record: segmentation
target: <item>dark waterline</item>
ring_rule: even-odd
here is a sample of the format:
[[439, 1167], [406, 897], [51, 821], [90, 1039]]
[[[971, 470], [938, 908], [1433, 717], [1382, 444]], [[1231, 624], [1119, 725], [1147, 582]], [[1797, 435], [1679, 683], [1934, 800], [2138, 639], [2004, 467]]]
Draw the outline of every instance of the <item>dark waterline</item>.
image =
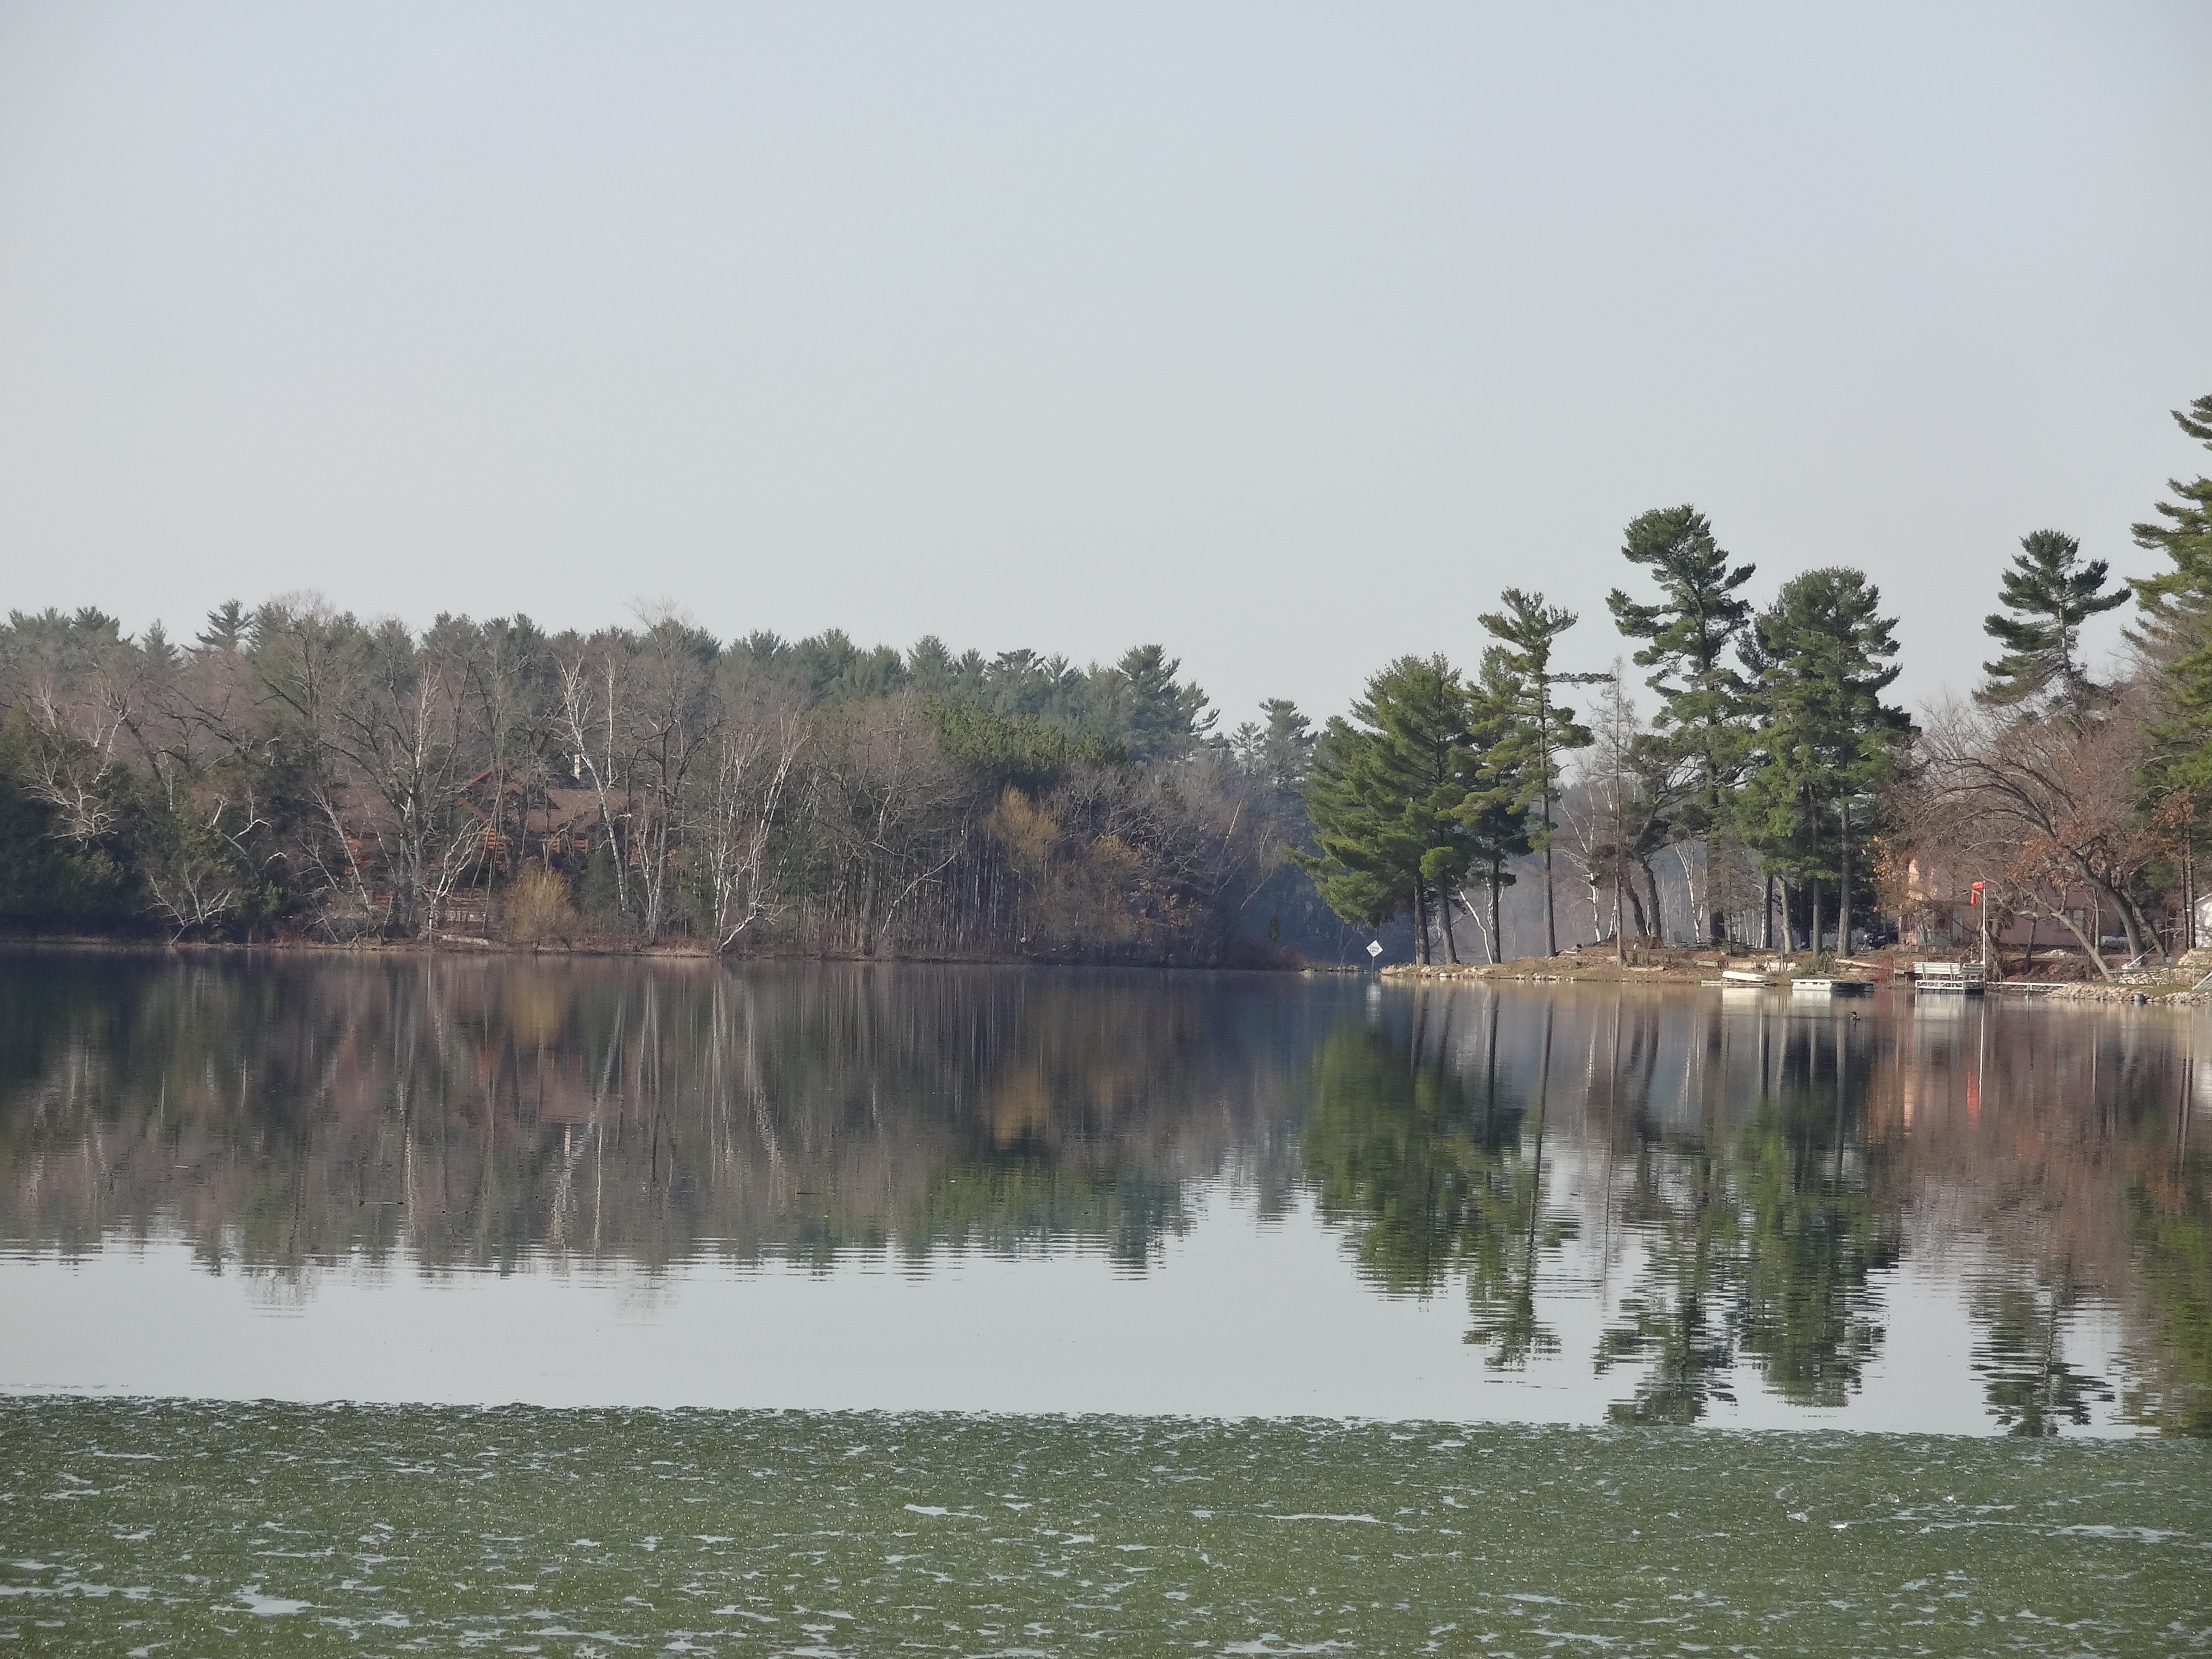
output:
[[1834, 1006], [1773, 993], [1400, 988], [1332, 978], [902, 967], [143, 958], [14, 953], [0, 969], [0, 1389], [214, 1397], [1176, 1413], [1973, 1431], [2031, 1436], [2212, 1430], [2212, 1258], [2197, 1015], [1889, 999]]

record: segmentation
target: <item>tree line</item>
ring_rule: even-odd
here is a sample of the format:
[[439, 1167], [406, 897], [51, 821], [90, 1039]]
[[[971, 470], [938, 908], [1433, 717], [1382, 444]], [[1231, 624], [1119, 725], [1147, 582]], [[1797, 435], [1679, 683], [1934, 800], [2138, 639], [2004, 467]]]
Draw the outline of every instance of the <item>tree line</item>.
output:
[[[298, 598], [218, 606], [188, 644], [153, 626], [134, 640], [102, 612], [10, 614], [0, 649], [0, 922], [33, 929], [161, 930], [175, 938], [396, 938], [457, 930], [527, 940], [691, 941], [712, 950], [1209, 963], [1343, 953], [1351, 932], [1408, 922], [1417, 958], [1506, 956], [1505, 894], [1533, 882], [1544, 951], [1567, 939], [1843, 951], [1890, 928], [1957, 944], [1961, 914], [2054, 973], [2051, 950], [2100, 975], [2196, 944], [2197, 802], [2212, 781], [2212, 481], [2200, 476], [2132, 529], [2167, 568], [2121, 586], [2065, 532], [2033, 531], [1998, 582], [1981, 681], [1913, 720], [1887, 696], [1899, 672], [1895, 623], [1864, 572], [1837, 565], [1793, 575], [1765, 600], [1695, 506], [1656, 508], [1628, 525], [1620, 550], [1631, 577], [1607, 604], [1627, 654], [1606, 672], [1567, 672], [1559, 655], [1578, 617], [1534, 591], [1505, 589], [1470, 671], [1440, 654], [1395, 660], [1318, 733], [1290, 701], [1273, 700], [1231, 732], [1158, 644], [1087, 667], [1030, 651], [862, 648], [838, 631], [792, 642], [763, 632], [724, 642], [676, 615], [592, 633], [545, 633], [526, 618], [441, 617], [421, 634]], [[2132, 602], [2125, 653], [2101, 672], [2082, 653], [2083, 625]], [[2212, 447], [2212, 397], [2175, 418]]]
[[[1491, 638], [1471, 676], [1441, 656], [1401, 658], [1375, 676], [1351, 713], [1322, 729], [1306, 793], [1317, 847], [1297, 856], [1339, 914], [1371, 923], [1410, 910], [1419, 959], [1461, 960], [1454, 911], [1473, 921], [1492, 961], [1500, 956], [1500, 896], [1529, 857], [1542, 890], [1546, 950], [1559, 951], [1556, 850], [1566, 840], [1583, 883], [1612, 902], [1600, 926], [1615, 939], [1660, 937], [1656, 855], [1671, 846], [1696, 845], [1698, 942], [1718, 944], [1738, 933], [1754, 890], [1760, 944], [1798, 917], [1814, 934], [1829, 920], [1863, 899], [1867, 842], [1878, 825], [1873, 805], [1908, 766], [1911, 722], [1881, 696], [1897, 676], [1894, 619], [1881, 617], [1880, 590], [1859, 570], [1819, 568], [1790, 579], [1763, 611], [1742, 593], [1755, 571], [1720, 547], [1706, 515], [1687, 505], [1645, 512], [1628, 526], [1621, 554], [1657, 591], [1646, 600], [1614, 589], [1607, 606], [1660, 704], [1649, 725], [1638, 722], [1621, 671], [1571, 674], [1554, 665], [1559, 638], [1580, 619], [1538, 593], [1510, 587], [1480, 623]], [[1601, 687], [1592, 725], [1561, 694], [1578, 684]], [[1747, 857], [1756, 860], [1757, 885], [1729, 882]]]
[[[2202, 935], [2194, 864], [2206, 830], [2197, 803], [2212, 784], [2212, 477], [2168, 481], [2172, 495], [2131, 528], [2136, 544], [2161, 556], [2163, 568], [2111, 589], [2105, 560], [2082, 560], [2075, 538], [2048, 530], [2025, 537], [1985, 629], [2001, 648], [1972, 695], [1930, 709], [1916, 749], [1916, 768], [1887, 802], [1895, 843], [1911, 856], [1894, 860], [1887, 897], [1906, 915], [1973, 879], [1984, 882], [1990, 921], [2027, 926], [2027, 958], [2040, 936], [2109, 978], [2127, 963], [2169, 959], [2197, 945]], [[2082, 658], [2079, 629], [2089, 617], [2131, 605], [2124, 654], [2100, 678]], [[2212, 396], [2172, 415], [2185, 434], [2212, 448]]]
[[861, 648], [837, 631], [791, 642], [765, 632], [726, 642], [677, 615], [586, 634], [544, 632], [526, 618], [441, 617], [422, 633], [299, 598], [218, 606], [188, 644], [153, 626], [134, 639], [100, 611], [11, 613], [0, 645], [0, 915], [21, 927], [116, 931], [155, 927], [173, 938], [400, 938], [458, 931], [542, 941], [690, 939], [716, 951], [790, 949], [836, 953], [1218, 961], [1267, 951], [1249, 915], [1303, 818], [1297, 795], [1313, 739], [1307, 718], [1282, 699], [1224, 733], [1205, 695], [1156, 644], [1090, 667], [1026, 650], [957, 654], [932, 637], [905, 651]]
[[[1793, 575], [1760, 607], [1749, 592], [1756, 568], [1723, 549], [1706, 515], [1688, 504], [1643, 513], [1626, 527], [1620, 552], [1644, 591], [1613, 590], [1607, 608], [1631, 655], [1606, 673], [1562, 672], [1553, 659], [1576, 615], [1516, 587], [1479, 622], [1488, 637], [1471, 672], [1439, 655], [1402, 657], [1376, 673], [1351, 711], [1322, 728], [1306, 787], [1313, 844], [1291, 854], [1338, 915], [1366, 926], [1410, 915], [1419, 960], [1462, 960], [1461, 932], [1471, 923], [1489, 961], [1502, 957], [1501, 894], [1520, 879], [1540, 881], [1545, 950], [1559, 951], [1559, 857], [1565, 857], [1598, 939], [1843, 951], [1893, 927], [1921, 939], [1957, 930], [1963, 910], [2004, 939], [2028, 923], [2027, 957], [2039, 937], [2107, 976], [2106, 923], [2128, 961], [2172, 955], [2196, 944], [2197, 799], [2212, 783], [2212, 479], [2197, 477], [2132, 531], [2138, 544], [2166, 556], [2172, 568], [2118, 586], [2069, 533], [2031, 532], [2002, 577], [1984, 629], [1997, 648], [1967, 697], [1942, 701], [1917, 722], [1886, 696], [1899, 673], [1895, 622], [1865, 572], [1838, 565]], [[2101, 678], [2083, 656], [2082, 625], [2133, 601], [2126, 653]], [[1658, 860], [1671, 852], [1689, 893], [1692, 922], [1664, 942]], [[2185, 432], [2212, 447], [2212, 397], [2174, 415]], [[1650, 721], [1639, 720], [1629, 684], [1632, 662], [1656, 702]], [[1575, 686], [1592, 688], [1587, 715], [1567, 700]]]

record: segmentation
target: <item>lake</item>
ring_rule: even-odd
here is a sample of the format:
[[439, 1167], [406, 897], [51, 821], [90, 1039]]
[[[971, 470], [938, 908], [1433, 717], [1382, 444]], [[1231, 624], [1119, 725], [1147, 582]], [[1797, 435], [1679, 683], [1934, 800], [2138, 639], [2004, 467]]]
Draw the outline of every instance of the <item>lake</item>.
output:
[[591, 961], [16, 956], [0, 963], [0, 1385], [12, 1390], [445, 1402], [1153, 1413], [2041, 1433], [2206, 1432], [2212, 1424], [2203, 1016], [1901, 994], [1860, 1000], [1588, 987], [1418, 988], [1345, 977], [915, 967], [656, 965]]
[[1510, 1651], [1816, 1641], [1810, 1651], [2202, 1651], [2212, 1539], [2212, 1160], [2202, 1013], [1884, 994], [1867, 1000], [1579, 985], [1424, 988], [1344, 976], [507, 958], [140, 956], [0, 954], [0, 1636], [292, 1648], [312, 1628], [359, 1651], [497, 1644], [586, 1653], [635, 1643], [733, 1652]]

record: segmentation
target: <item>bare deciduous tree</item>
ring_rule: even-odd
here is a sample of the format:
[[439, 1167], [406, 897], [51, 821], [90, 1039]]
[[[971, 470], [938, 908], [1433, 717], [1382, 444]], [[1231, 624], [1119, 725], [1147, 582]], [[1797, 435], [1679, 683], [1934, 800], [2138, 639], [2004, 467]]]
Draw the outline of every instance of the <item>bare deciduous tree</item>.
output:
[[757, 721], [742, 718], [727, 708], [712, 738], [697, 819], [699, 848], [711, 897], [713, 930], [717, 950], [728, 951], [749, 929], [776, 915], [781, 907], [769, 854], [785, 791], [805, 742], [796, 714], [785, 713]]
[[2148, 819], [2137, 810], [2134, 788], [2142, 760], [2142, 684], [2133, 682], [2114, 688], [2095, 712], [2025, 719], [1953, 700], [1929, 711], [1920, 742], [1921, 775], [1901, 801], [1905, 832], [1915, 844], [1998, 885], [1990, 904], [2051, 920], [2072, 934], [2099, 972], [2110, 975], [2096, 943], [2063, 901], [2067, 888], [2089, 889], [2121, 923], [2133, 958], [2162, 950], [2138, 889], [2145, 868], [2174, 851], [2175, 837], [2154, 816]]

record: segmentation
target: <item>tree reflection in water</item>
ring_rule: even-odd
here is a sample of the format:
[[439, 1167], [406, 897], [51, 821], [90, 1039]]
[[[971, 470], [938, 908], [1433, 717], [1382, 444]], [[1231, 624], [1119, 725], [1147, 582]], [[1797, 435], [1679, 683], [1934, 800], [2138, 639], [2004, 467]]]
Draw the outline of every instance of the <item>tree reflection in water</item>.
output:
[[[1591, 987], [1401, 989], [1276, 975], [518, 960], [124, 957], [0, 955], [0, 1242], [71, 1255], [160, 1233], [183, 1236], [209, 1265], [305, 1282], [322, 1262], [403, 1263], [415, 1272], [779, 1259], [819, 1269], [871, 1252], [924, 1273], [945, 1253], [1094, 1253], [1143, 1273], [1194, 1219], [1203, 1183], [1225, 1183], [1264, 1218], [1310, 1202], [1377, 1294], [1466, 1297], [1467, 1334], [1495, 1377], [1563, 1363], [1620, 1376], [1619, 1421], [1690, 1424], [1756, 1385], [1790, 1406], [1833, 1412], [1860, 1395], [1901, 1316], [1886, 1271], [1904, 1261], [1952, 1290], [1972, 1330], [1970, 1386], [1994, 1427], [2042, 1434], [2114, 1418], [2176, 1434], [2212, 1434], [2212, 1182], [2200, 1117], [2212, 1101], [2187, 1017], [1885, 1001], [1853, 1012], [1765, 994], [1740, 1000]], [[2084, 1363], [2086, 1320], [2117, 1328], [2123, 1350]]]
[[1726, 1399], [1725, 1379], [1740, 1358], [1749, 1360], [1773, 1391], [1803, 1407], [1841, 1407], [1857, 1388], [1884, 1335], [1869, 1276], [1896, 1261], [1901, 1218], [1875, 1201], [1863, 1128], [1870, 1066], [1863, 1054], [1854, 1074], [1854, 1025], [1843, 1022], [1794, 1020], [1762, 1030], [1752, 1075], [1736, 1085], [1749, 1109], [1732, 1126], [1722, 1114], [1731, 1090], [1707, 1090], [1698, 1124], [1673, 1134], [1640, 1122], [1637, 1188], [1641, 1218], [1658, 1237], [1641, 1284], [1624, 1302], [1628, 1318], [1606, 1333], [1600, 1364], [1650, 1354], [1656, 1362], [1633, 1398], [1613, 1409], [1617, 1420], [1689, 1422], [1702, 1415], [1706, 1397]]
[[[1499, 1003], [1489, 999], [1478, 1076], [1467, 1076], [1454, 1064], [1449, 1029], [1431, 1050], [1424, 1020], [1415, 1018], [1407, 1035], [1349, 1023], [1330, 1036], [1317, 1060], [1313, 1103], [1300, 1141], [1304, 1166], [1322, 1216], [1352, 1231], [1361, 1274], [1385, 1292], [1426, 1295], [1463, 1276], [1473, 1316], [1468, 1341], [1492, 1346], [1490, 1365], [1504, 1369], [1557, 1350], [1558, 1340], [1536, 1316], [1535, 1296], [1541, 1261], [1577, 1231], [1577, 1218], [1545, 1210], [1541, 1102], [1548, 1076], [1550, 1032], [1547, 1024], [1534, 1087], [1501, 1078], [1498, 1052]], [[1531, 1124], [1530, 1099], [1540, 1103]]]
[[1384, 1291], [1426, 1294], [1463, 1275], [1473, 1316], [1468, 1340], [1489, 1346], [1492, 1367], [1518, 1366], [1559, 1346], [1537, 1312], [1537, 1288], [1546, 1261], [1582, 1231], [1583, 1218], [1550, 1194], [1547, 1119], [1569, 1109], [1626, 1148], [1607, 1222], [1637, 1245], [1640, 1265], [1594, 1356], [1599, 1371], [1631, 1361], [1645, 1368], [1632, 1397], [1613, 1409], [1619, 1421], [1687, 1423], [1702, 1417], [1709, 1400], [1730, 1400], [1733, 1372], [1747, 1359], [1781, 1396], [1802, 1406], [1844, 1406], [1882, 1340], [1870, 1275], [1896, 1260], [1900, 1224], [1869, 1193], [1863, 1133], [1867, 1067], [1854, 1080], [1848, 1041], [1827, 1023], [1779, 1022], [1759, 1033], [1756, 1054], [1720, 1055], [1721, 1086], [1702, 1091], [1692, 1121], [1667, 1123], [1655, 1108], [1658, 1034], [1640, 1017], [1583, 1046], [1582, 1075], [1553, 1075], [1562, 1004], [1546, 998], [1526, 1006], [1530, 1065], [1501, 1090], [1498, 1026], [1504, 999], [1490, 997], [1473, 1065], [1446, 1034], [1431, 1040], [1417, 1000], [1407, 1031], [1342, 1030], [1324, 1047], [1302, 1151], [1325, 1215], [1352, 1229], [1362, 1272]]
[[2053, 1285], [2036, 1285], [2000, 1280], [1978, 1286], [1972, 1311], [1980, 1332], [1971, 1364], [1983, 1378], [1990, 1416], [2014, 1437], [2056, 1436], [2065, 1426], [2085, 1426], [2091, 1421], [2093, 1402], [2111, 1401], [2114, 1393], [2102, 1379], [2082, 1372], [2066, 1360], [2063, 1351], [2069, 1317], [2079, 1303], [2079, 1296], [2063, 1264]]
[[2146, 1310], [2148, 1330], [2138, 1335], [2132, 1354], [2136, 1379], [2124, 1396], [2128, 1419], [2172, 1434], [2212, 1437], [2212, 1192], [2208, 1192], [2208, 1160], [2201, 1151], [2192, 1156], [2179, 1143], [2170, 1158], [2160, 1158], [2166, 1178], [2162, 1182], [2139, 1176], [2130, 1182], [2127, 1195], [2128, 1236], [2133, 1249], [2137, 1299]]
[[848, 1252], [1097, 1249], [1136, 1268], [1187, 1224], [1189, 1184], [1235, 1164], [1265, 1212], [1281, 1208], [1291, 1186], [1279, 1125], [1322, 1012], [1255, 975], [1209, 981], [1206, 996], [1162, 974], [813, 968], [749, 970], [596, 962], [149, 962], [68, 957], [12, 966], [0, 1012], [0, 1235], [74, 1252], [165, 1225], [181, 1229], [208, 1262], [282, 1272], [351, 1255], [508, 1272], [530, 1257], [663, 1265], [699, 1255], [829, 1265]]
[[[2154, 1330], [2134, 1343], [2125, 1419], [2175, 1434], [2212, 1431], [2212, 1264], [2203, 1153], [2185, 1145], [2197, 1095], [2182, 1027], [2129, 1026], [2046, 1010], [1878, 1019], [1765, 997], [1735, 1009], [1581, 993], [1482, 994], [1452, 1002], [1417, 994], [1330, 1037], [1316, 1062], [1316, 1092], [1300, 1146], [1324, 1215], [1348, 1231], [1362, 1275], [1384, 1292], [1431, 1296], [1462, 1279], [1471, 1310], [1468, 1341], [1490, 1345], [1493, 1367], [1553, 1352], [1557, 1340], [1540, 1317], [1540, 1283], [1625, 1271], [1591, 1361], [1596, 1372], [1637, 1367], [1635, 1383], [1610, 1414], [1621, 1423], [1693, 1423], [1737, 1396], [1746, 1370], [1791, 1405], [1830, 1411], [1848, 1405], [1885, 1348], [1887, 1279], [1914, 1238], [1923, 1260], [1973, 1259], [1966, 1310], [1978, 1331], [1972, 1364], [1993, 1423], [2016, 1433], [2083, 1425], [2113, 1389], [2065, 1359], [2065, 1337], [2081, 1313], [2114, 1305]], [[1565, 1191], [1547, 1137], [1576, 1152], [1580, 1192]], [[1580, 1237], [1595, 1246], [1577, 1262], [1565, 1248]]]

